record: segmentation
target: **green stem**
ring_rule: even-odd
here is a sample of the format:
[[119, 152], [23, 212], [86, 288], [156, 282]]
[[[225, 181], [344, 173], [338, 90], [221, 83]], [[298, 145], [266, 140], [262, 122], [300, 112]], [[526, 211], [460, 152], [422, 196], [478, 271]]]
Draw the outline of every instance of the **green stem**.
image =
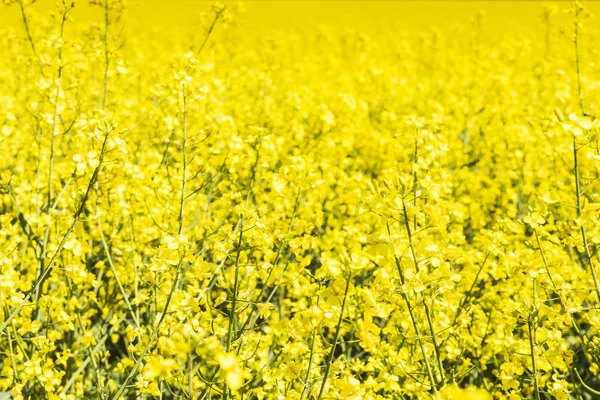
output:
[[109, 64], [110, 62], [108, 45], [109, 43], [109, 0], [105, 0], [104, 7], [104, 14], [105, 26], [103, 42], [104, 46], [104, 54], [105, 68], [103, 82], [103, 98], [102, 107], [105, 109], [108, 101], [108, 84]]
[[[243, 234], [243, 215], [240, 215], [239, 224], [240, 228], [234, 272], [234, 285], [232, 293], [231, 308], [229, 315], [229, 321], [226, 346], [226, 352], [230, 353], [233, 335], [235, 329], [237, 300], [239, 285], [239, 264]], [[227, 385], [225, 382], [223, 394], [223, 399], [227, 400], [229, 396], [229, 390]]]
[[186, 177], [187, 169], [187, 110], [185, 86], [182, 88], [183, 102], [183, 137], [182, 142], [183, 164], [182, 180], [181, 191], [180, 203], [179, 216], [179, 225], [178, 232], [181, 236], [183, 230], [184, 220], [184, 215], [185, 195], [186, 185], [187, 175]]
[[535, 400], [540, 400], [540, 392], [538, 380], [538, 374], [537, 370], [535, 353], [536, 341], [536, 331], [533, 325], [535, 323], [534, 318], [536, 318], [534, 312], [537, 313], [537, 310], [535, 310], [536, 286], [536, 281], [534, 278], [533, 283], [533, 293], [534, 311], [532, 311], [530, 313], [527, 320], [528, 325], [530, 348], [531, 354], [532, 368]]
[[[428, 376], [430, 380], [432, 388], [435, 394], [435, 398], [439, 397], [438, 396], [436, 380], [433, 373], [423, 342], [422, 336], [413, 312], [413, 308], [409, 298], [406, 292], [402, 290], [402, 296], [407, 305], [411, 321], [419, 344], [425, 364]], [[396, 255], [394, 255], [395, 262], [399, 276], [400, 276], [401, 284], [404, 285], [405, 283], [405, 278], [401, 266], [400, 261]], [[391, 236], [391, 232], [390, 227], [388, 222], [387, 227], [388, 234]]]
[[39, 56], [35, 47], [35, 44], [30, 31], [29, 24], [25, 10], [22, 0], [19, 0], [18, 3], [20, 10], [22, 19], [28, 40], [32, 49], [33, 53], [37, 60], [41, 75], [44, 76], [44, 73], [40, 57]]
[[335, 355], [335, 351], [341, 328], [341, 323], [342, 325], [344, 311], [351, 281], [351, 277], [347, 277], [346, 284], [341, 309], [339, 317], [337, 324], [333, 342], [329, 355], [327, 362], [326, 367], [321, 386], [317, 400], [321, 400], [323, 397], [326, 383], [333, 361]]
[[[424, 307], [429, 329], [431, 334], [433, 344], [441, 380], [442, 387], [445, 383], [444, 370], [440, 351], [432, 319], [430, 309], [423, 299], [423, 305]], [[407, 210], [404, 198], [402, 198], [402, 203], [405, 225], [410, 246], [416, 273], [419, 273], [419, 265], [415, 247], [412, 236], [408, 216]], [[434, 381], [431, 383], [435, 385]]]
[[[303, 400], [306, 396], [308, 386], [309, 388], [310, 372], [311, 372], [314, 355], [314, 352], [316, 340], [316, 326], [313, 330], [311, 340], [309, 360], [306, 373], [305, 375], [304, 386], [302, 391], [300, 400]], [[317, 307], [319, 304], [319, 298], [317, 298]]]

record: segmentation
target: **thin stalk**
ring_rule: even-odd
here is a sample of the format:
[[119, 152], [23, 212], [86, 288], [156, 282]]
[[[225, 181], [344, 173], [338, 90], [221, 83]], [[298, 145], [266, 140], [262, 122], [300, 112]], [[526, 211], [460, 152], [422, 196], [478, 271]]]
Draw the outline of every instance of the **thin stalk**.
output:
[[129, 311], [136, 326], [139, 328], [140, 324], [136, 314], [133, 309], [128, 296], [123, 286], [122, 285], [115, 268], [114, 262], [104, 235], [101, 222], [98, 219], [98, 226], [103, 247], [106, 256], [112, 272], [115, 277], [115, 279]]
[[[574, 39], [576, 62], [576, 68], [578, 87], [578, 92], [580, 111], [583, 117], [586, 115], [584, 107], [581, 80], [579, 30], [579, 24], [577, 20], [580, 12], [580, 8], [576, 3], [576, 15]], [[600, 284], [597, 273], [589, 246], [585, 227], [583, 223], [582, 223], [580, 228], [586, 257], [588, 261], [594, 284], [596, 294], [600, 302]], [[575, 136], [573, 136], [574, 177], [575, 175], [576, 193], [577, 219], [581, 216], [582, 211], [581, 202], [581, 186], [578, 166], [577, 142]]]
[[33, 53], [37, 60], [41, 75], [44, 76], [44, 73], [40, 57], [39, 56], [35, 47], [35, 44], [30, 31], [29, 24], [25, 10], [22, 0], [20, 0], [16, 3], [18, 3], [20, 10], [22, 19], [27, 37], [33, 52]]
[[529, 339], [531, 355], [534, 390], [535, 400], [540, 400], [540, 392], [538, 380], [538, 373], [536, 364], [535, 349], [537, 345], [536, 342], [536, 329], [534, 325], [535, 321], [534, 320], [537, 310], [535, 310], [536, 286], [536, 281], [534, 278], [533, 283], [533, 295], [534, 309], [536, 312], [530, 311], [530, 315], [528, 316], [527, 320], [529, 335]]
[[[416, 320], [413, 312], [413, 308], [409, 298], [407, 294], [402, 290], [402, 296], [407, 306], [412, 324], [418, 341], [426, 368], [429, 379], [436, 398], [438, 397], [437, 386], [435, 378], [424, 346], [422, 337]], [[394, 255], [395, 262], [400, 279], [403, 286], [405, 283], [405, 278], [401, 266], [400, 261], [396, 255]], [[387, 227], [388, 234], [391, 235], [390, 227], [388, 222]]]
[[186, 177], [187, 169], [187, 134], [187, 116], [186, 97], [185, 86], [182, 87], [183, 105], [182, 113], [183, 115], [183, 132], [182, 147], [183, 163], [182, 180], [180, 201], [179, 214], [179, 225], [178, 232], [180, 236], [183, 230], [184, 220], [185, 195], [187, 176]]
[[[421, 351], [426, 367], [427, 373], [431, 382], [431, 385], [435, 393], [437, 394], [437, 383], [425, 349], [422, 336], [415, 317], [413, 312], [413, 308], [407, 294], [403, 292], [402, 295], [407, 305], [411, 321], [413, 325]], [[396, 257], [396, 264], [399, 271], [400, 271], [400, 262]], [[402, 274], [401, 280], [404, 285], [404, 279]]]
[[[585, 252], [589, 265], [592, 276], [597, 297], [600, 301], [600, 285], [591, 252], [589, 248], [585, 226], [582, 223], [580, 228]], [[576, 188], [576, 197], [577, 219], [581, 216], [582, 212], [581, 201], [581, 187], [578, 166], [578, 151], [575, 137], [573, 137], [573, 146], [574, 168], [574, 172]]]
[[554, 292], [558, 295], [562, 305], [563, 305], [564, 308], [564, 302], [563, 304], [562, 298], [554, 279], [550, 271], [548, 263], [542, 246], [541, 243], [537, 229], [534, 229], [534, 232], [538, 246], [542, 259], [545, 269], [552, 285]]
[[413, 240], [412, 239], [412, 235], [409, 223], [408, 215], [406, 205], [403, 197], [402, 199], [402, 203], [403, 211], [405, 226], [407, 233], [408, 238], [409, 240], [409, 244], [411, 252], [415, 267], [415, 273], [419, 273], [420, 269], [418, 262], [416, 251]]
[[[62, 44], [58, 47], [57, 54], [58, 68], [57, 73], [55, 102], [54, 100], [53, 119], [51, 133], [50, 163], [49, 168], [48, 188], [47, 201], [48, 212], [50, 213], [50, 209], [52, 202], [52, 178], [54, 157], [55, 145], [55, 137], [57, 133], [58, 107], [60, 91], [60, 84], [62, 76], [63, 63], [62, 56], [63, 45]], [[64, 29], [67, 19], [67, 15], [71, 8], [69, 8], [65, 5], [61, 21], [60, 30], [60, 38], [62, 41], [64, 34]]]
[[[417, 201], [417, 193], [416, 189], [418, 181], [418, 175], [417, 171], [416, 166], [418, 166], [418, 138], [419, 128], [415, 128], [414, 154], [414, 158], [413, 165], [415, 166], [415, 170], [413, 172], [413, 186], [415, 189], [413, 193], [413, 200], [416, 207]], [[417, 215], [415, 214], [413, 218], [413, 228], [416, 232], [417, 228]]]
[[335, 351], [341, 328], [343, 317], [344, 312], [348, 294], [351, 281], [351, 276], [349, 276], [346, 281], [345, 289], [339, 317], [337, 324], [333, 342], [329, 355], [326, 366], [323, 378], [317, 400], [321, 400], [323, 397], [326, 383], [333, 361]]
[[455, 324], [463, 309], [469, 301], [471, 299], [472, 293], [478, 281], [480, 273], [481, 273], [489, 257], [490, 253], [488, 252], [485, 258], [481, 264], [470, 287], [462, 301], [460, 302], [456, 313], [451, 324], [452, 327]]
[[549, 57], [551, 48], [551, 15], [550, 10], [546, 10], [544, 14], [544, 19], [546, 28], [545, 33], [545, 60], [547, 61]]
[[578, 88], [579, 103], [582, 114], [585, 116], [583, 99], [582, 92], [581, 75], [580, 70], [580, 58], [579, 27], [579, 23], [577, 20], [579, 16], [580, 11], [580, 7], [576, 3], [576, 12], [575, 16], [576, 20], [574, 26], [574, 42], [575, 46], [576, 68]]
[[109, 42], [109, 0], [105, 0], [104, 7], [104, 14], [105, 26], [103, 42], [104, 46], [105, 69], [104, 73], [103, 84], [103, 97], [102, 108], [106, 108], [108, 100], [108, 79], [110, 58], [109, 57], [109, 48], [108, 50]]
[[[243, 215], [240, 215], [239, 224], [240, 228], [234, 272], [234, 285], [231, 297], [231, 309], [229, 315], [229, 321], [226, 345], [226, 352], [230, 353], [233, 336], [235, 328], [236, 316], [237, 298], [239, 287], [239, 263], [241, 252], [241, 248], [243, 236]], [[223, 393], [223, 399], [227, 400], [229, 396], [229, 388], [225, 382]]]
[[76, 381], [78, 377], [85, 369], [93, 359], [95, 355], [101, 348], [110, 335], [106, 334], [100, 339], [96, 345], [92, 350], [86, 359], [75, 372], [71, 375], [69, 380], [62, 389], [60, 394], [67, 394], [71, 387]]
[[573, 370], [581, 385], [590, 393], [600, 397], [600, 391], [598, 391], [592, 388], [585, 383], [581, 376], [576, 368], [573, 368]]
[[563, 312], [567, 314], [575, 332], [580, 339], [583, 346], [584, 351], [589, 352], [587, 348], [588, 343], [586, 335], [582, 332], [577, 322], [573, 317], [571, 313], [567, 309], [567, 305], [560, 292], [551, 273], [542, 244], [536, 229], [534, 229], [535, 236], [542, 259], [544, 266], [552, 286], [554, 292], [557, 296]]
[[188, 368], [188, 385], [189, 399], [193, 400], [194, 396], [193, 378], [194, 374], [193, 365], [193, 351], [191, 351], [188, 355], [187, 370]]
[[[424, 298], [423, 300], [423, 305], [425, 309], [425, 312], [428, 324], [432, 337], [432, 342], [434, 346], [434, 350], [436, 355], [436, 359], [438, 367], [440, 374], [441, 385], [444, 386], [445, 384], [445, 377], [442, 359], [441, 354], [440, 347], [437, 341], [437, 336], [435, 332], [433, 321], [431, 315], [432, 313], [426, 303]], [[434, 300], [432, 297], [432, 303]]]
[[60, 91], [60, 71], [59, 76], [57, 82], [56, 92], [54, 104], [53, 117], [50, 142], [49, 172], [47, 186], [48, 186], [47, 193], [47, 211], [50, 215], [51, 211], [52, 197], [53, 193], [52, 184], [53, 170], [55, 147], [55, 140], [57, 124], [58, 110], [58, 106]]
[[[311, 372], [314, 357], [314, 353], [316, 340], [316, 335], [317, 331], [315, 326], [312, 333], [310, 349], [309, 360], [305, 377], [303, 384], [303, 388], [300, 400], [304, 400], [306, 396], [307, 390], [309, 386], [308, 381], [309, 383], [310, 377], [310, 370]], [[317, 307], [319, 306], [320, 300], [320, 295], [317, 298]], [[309, 390], [308, 394], [310, 392], [310, 388]]]
[[[292, 212], [286, 233], [279, 246], [272, 266], [266, 278], [262, 288], [256, 297], [253, 302], [258, 304], [262, 299], [264, 294], [267, 289], [267, 286], [275, 269], [279, 262], [284, 247], [287, 243], [287, 240], [292, 228], [300, 203], [301, 190], [298, 189], [293, 211]], [[248, 329], [252, 328], [258, 317], [253, 318], [256, 312], [257, 308], [255, 307], [250, 310], [250, 314], [243, 324], [240, 330], [239, 329], [240, 334]], [[270, 294], [269, 299], [274, 295], [274, 291], [277, 290], [277, 285]], [[248, 327], [249, 323], [251, 327]]]
[[309, 360], [305, 376], [302, 393], [301, 394], [300, 400], [304, 400], [306, 396], [307, 390], [308, 386], [309, 387], [308, 383], [310, 378], [310, 372], [312, 368], [312, 366], [314, 355], [315, 346], [316, 338], [316, 329], [313, 329], [311, 340]]
[[574, 168], [574, 172], [576, 188], [576, 209], [578, 219], [581, 215], [582, 210], [581, 203], [581, 187], [579, 174], [578, 167], [578, 156], [577, 152], [578, 152], [576, 140], [575, 135], [573, 138], [573, 148]]
[[147, 344], [142, 353], [138, 358], [132, 369], [121, 386], [119, 388], [117, 392], [113, 397], [112, 400], [119, 400], [126, 389], [130, 381], [137, 372], [146, 356], [152, 348], [152, 345], [158, 336], [160, 327], [168, 311], [169, 306], [179, 281], [181, 274], [181, 269], [183, 258], [181, 258], [178, 263], [175, 278], [165, 304], [162, 310], [161, 315], [153, 331]]
[[246, 204], [247, 204], [252, 193], [257, 171], [260, 158], [260, 153], [262, 142], [260, 137], [259, 136], [259, 141], [257, 145], [255, 161], [252, 167], [251, 172], [250, 185], [249, 183], [248, 189], [245, 200]]
[[[101, 383], [101, 374], [99, 366], [96, 360], [92, 355], [91, 352], [88, 347], [88, 349], [86, 349], [88, 352], [88, 356], [91, 361], [93, 368], [93, 370], [96, 376], [96, 383], [99, 387]], [[86, 332], [86, 331], [80, 314], [78, 312], [77, 316], [77, 320], [81, 331], [84, 336]]]
[[[50, 150], [47, 189], [46, 213], [51, 217], [52, 213], [52, 208], [53, 188], [52, 184], [55, 154], [55, 138], [57, 134], [58, 112], [63, 63], [62, 58], [62, 44], [57, 51], [57, 58], [58, 66], [56, 82], [56, 92], [54, 100], [52, 125], [50, 135]], [[41, 255], [38, 261], [38, 278], [44, 273], [45, 265], [44, 265], [50, 237], [51, 223], [49, 223], [45, 231], [42, 247]], [[59, 36], [62, 41], [64, 34], [64, 29], [68, 13], [71, 9], [65, 5], [63, 11]], [[34, 302], [37, 302], [39, 293], [35, 293]], [[35, 319], [38, 319], [38, 310], [36, 307], [35, 314]]]
[[597, 273], [592, 256], [588, 243], [585, 227], [582, 224], [581, 229], [584, 247], [585, 253], [586, 251], [586, 256], [589, 262], [596, 293], [600, 302], [600, 284]]
[[[430, 310], [424, 299], [423, 300], [423, 304], [427, 318], [428, 325], [431, 335], [439, 371], [441, 380], [441, 385], [445, 385], [445, 377], [442, 359], [440, 350], [436, 335]], [[405, 225], [414, 264], [416, 272], [419, 273], [419, 265], [415, 247], [412, 236], [408, 216], [407, 210], [404, 198], [402, 198], [402, 203]]]
[[[13, 379], [12, 383], [14, 386], [16, 382], [17, 384], [18, 378], [18, 372], [15, 359], [13, 346], [12, 343], [11, 329], [7, 329], [7, 339], [10, 355], [11, 365], [13, 372]], [[5, 304], [4, 301], [1, 291], [0, 292], [0, 304]], [[8, 314], [7, 311], [8, 311], [6, 306], [5, 305], [4, 314], [4, 315]], [[13, 328], [14, 329], [15, 328], [11, 326], [11, 328]]]
[[[139, 290], [139, 279], [137, 263], [135, 262], [135, 258], [132, 254], [132, 262], [134, 269], [134, 298], [138, 298]], [[129, 218], [129, 223], [130, 239], [132, 248], [134, 253], [137, 246], [136, 241], [134, 237], [133, 222], [133, 217]], [[139, 322], [140, 318], [140, 311], [138, 306], [135, 311], [136, 311], [136, 316]]]
[[11, 367], [13, 371], [13, 374], [12, 385], [15, 385], [19, 380], [18, 376], [18, 372], [15, 359], [13, 346], [12, 343], [12, 337], [10, 333], [10, 329], [8, 330], [7, 331], [7, 340], [9, 348], [11, 364]]
[[202, 51], [207, 43], [210, 36], [218, 20], [221, 16], [224, 10], [220, 10], [215, 13], [215, 16], [208, 30], [200, 47], [196, 53], [197, 54], [199, 55]]

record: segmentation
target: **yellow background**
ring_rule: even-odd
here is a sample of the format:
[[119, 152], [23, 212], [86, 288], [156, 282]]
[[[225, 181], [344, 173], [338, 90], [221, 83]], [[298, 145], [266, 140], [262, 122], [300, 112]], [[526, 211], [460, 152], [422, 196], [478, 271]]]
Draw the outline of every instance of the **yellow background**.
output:
[[[485, 11], [487, 18], [484, 26], [488, 33], [500, 34], [504, 32], [523, 29], [544, 31], [540, 17], [544, 4], [554, 4], [561, 10], [570, 7], [570, 1], [562, 1], [551, 3], [540, 1], [342, 1], [319, 1], [315, 0], [293, 1], [250, 1], [243, 2], [246, 10], [240, 20], [249, 32], [255, 31], [292, 28], [297, 26], [318, 25], [341, 25], [366, 30], [389, 28], [401, 31], [422, 31], [433, 27], [443, 30], [457, 24], [467, 23], [479, 9]], [[127, 18], [129, 23], [142, 27], [149, 26], [167, 28], [192, 28], [198, 14], [207, 10], [210, 1], [198, 0], [128, 0], [127, 5]], [[101, 20], [102, 10], [97, 7], [90, 7], [86, 1], [78, 1], [73, 15], [74, 21], [86, 23]], [[11, 24], [20, 22], [17, 5], [0, 8], [0, 23]], [[39, 0], [33, 8], [43, 14], [53, 7], [55, 0]], [[600, 9], [600, 2], [588, 2], [587, 7], [596, 15]], [[560, 11], [556, 18], [567, 21], [569, 17]]]

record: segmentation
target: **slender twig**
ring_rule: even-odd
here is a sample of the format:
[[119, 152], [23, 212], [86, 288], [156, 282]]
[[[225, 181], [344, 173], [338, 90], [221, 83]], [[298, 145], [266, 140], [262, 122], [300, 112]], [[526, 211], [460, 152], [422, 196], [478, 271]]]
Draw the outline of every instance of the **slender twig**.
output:
[[310, 352], [308, 364], [305, 376], [302, 393], [301, 394], [300, 400], [304, 400], [306, 396], [307, 390], [309, 386], [310, 374], [312, 367], [313, 360], [314, 356], [315, 345], [316, 339], [316, 332], [317, 332], [316, 328], [313, 328], [312, 336], [311, 337]]
[[536, 281], [534, 277], [533, 284], [533, 309], [529, 313], [527, 319], [531, 357], [535, 399], [540, 400], [540, 391], [538, 379], [538, 373], [536, 363], [536, 359], [535, 350], [537, 345], [536, 336], [537, 313], [538, 312], [535, 305], [536, 295]]
[[341, 328], [346, 303], [350, 285], [352, 278], [351, 276], [348, 276], [346, 280], [346, 284], [340, 312], [332, 345], [327, 361], [320, 389], [317, 400], [321, 400], [324, 396], [325, 388], [328, 376], [332, 366], [335, 355], [335, 351]]
[[110, 335], [106, 334], [101, 338], [85, 360], [73, 374], [71, 374], [70, 378], [65, 385], [61, 391], [61, 394], [66, 394], [77, 379], [78, 377], [85, 369], [93, 359]]
[[[261, 302], [273, 273], [280, 260], [283, 249], [287, 244], [289, 235], [291, 231], [300, 203], [301, 191], [299, 187], [294, 206], [287, 229], [286, 233], [279, 246], [272, 266], [267, 276], [259, 293], [255, 298], [253, 302], [254, 304]], [[243, 324], [239, 331], [240, 334], [252, 328], [259, 317], [255, 316], [257, 310], [256, 306], [250, 310], [250, 313]], [[274, 287], [269, 296], [269, 300], [273, 296], [278, 286]]]
[[578, 368], [573, 368], [573, 369], [578, 380], [585, 389], [592, 394], [596, 395], [596, 396], [600, 397], [600, 391], [598, 391], [592, 388], [584, 382], [582, 378], [577, 369]]
[[575, 52], [576, 62], [576, 68], [578, 89], [578, 93], [579, 103], [580, 109], [583, 115], [585, 115], [582, 91], [581, 75], [580, 64], [580, 53], [579, 30], [579, 23], [578, 19], [581, 11], [579, 4], [575, 4], [575, 12], [574, 35]]
[[105, 238], [100, 220], [98, 220], [98, 226], [103, 247], [106, 256], [112, 272], [114, 276], [118, 286], [134, 322], [139, 329], [140, 324], [136, 314], [133, 309], [128, 296], [123, 286], [122, 285], [117, 273], [112, 256]]
[[187, 365], [188, 373], [188, 387], [189, 399], [193, 400], [194, 396], [194, 392], [193, 379], [194, 375], [193, 362], [193, 356], [194, 354], [192, 350], [188, 355]]
[[[581, 80], [580, 57], [579, 23], [578, 19], [582, 8], [578, 3], [575, 3], [575, 14], [574, 37], [576, 64], [576, 68], [578, 87], [578, 92], [580, 111], [583, 117], [586, 115], [584, 107]], [[582, 237], [584, 250], [588, 261], [594, 284], [596, 295], [600, 301], [600, 284], [597, 273], [589, 246], [585, 227], [583, 223], [582, 223], [580, 228]], [[581, 199], [581, 186], [579, 173], [577, 141], [575, 135], [573, 135], [573, 148], [574, 170], [576, 193], [577, 219], [581, 216], [582, 212]]]
[[[437, 398], [437, 386], [435, 378], [424, 346], [423, 339], [421, 335], [419, 327], [413, 312], [413, 307], [407, 294], [403, 289], [401, 294], [407, 306], [409, 313], [410, 318], [416, 335], [423, 358], [429, 379], [430, 378], [431, 386]], [[397, 269], [401, 282], [404, 287], [405, 284], [405, 278], [402, 269], [400, 261], [397, 255], [394, 254], [394, 258]], [[388, 222], [386, 225], [388, 233], [391, 237], [391, 230]]]
[[466, 294], [463, 298], [459, 304], [459, 306], [451, 324], [451, 326], [455, 324], [463, 309], [469, 301], [472, 296], [472, 293], [478, 281], [479, 276], [483, 269], [489, 257], [490, 253], [488, 252], [486, 256], [480, 266], [470, 287]]
[[36, 49], [35, 44], [30, 31], [29, 22], [26, 14], [24, 5], [23, 4], [23, 0], [19, 0], [18, 3], [20, 10], [22, 19], [28, 40], [32, 49], [33, 53], [36, 58], [41, 75], [44, 76], [44, 73], [42, 63]]
[[199, 55], [202, 51], [207, 43], [210, 36], [219, 18], [220, 18], [224, 11], [224, 9], [215, 12], [215, 16], [208, 30], [200, 47], [195, 54]]
[[[58, 47], [57, 54], [57, 59], [58, 67], [56, 81], [56, 91], [54, 100], [52, 124], [50, 135], [50, 149], [48, 173], [46, 211], [51, 219], [52, 213], [53, 186], [52, 184], [55, 155], [55, 145], [58, 126], [58, 115], [59, 101], [61, 89], [61, 83], [63, 64], [62, 52], [63, 48], [62, 44]], [[45, 231], [42, 247], [41, 255], [38, 261], [38, 279], [44, 272], [46, 255], [50, 237], [51, 224], [49, 222]], [[64, 4], [60, 28], [60, 33], [59, 38], [63, 40], [65, 24], [67, 20], [67, 15], [72, 8]], [[37, 302], [39, 294], [36, 292], [34, 296], [34, 302]], [[38, 319], [38, 310], [36, 307], [34, 319]]]
[[[423, 304], [429, 328], [431, 335], [439, 371], [442, 387], [445, 383], [445, 377], [441, 353], [433, 323], [430, 310], [424, 298], [423, 300]], [[407, 209], [404, 197], [402, 197], [402, 208], [404, 219], [406, 229], [416, 274], [419, 272], [419, 261], [417, 257], [416, 249], [414, 243], [409, 222]]]
[[176, 274], [172, 285], [159, 319], [155, 326], [146, 346], [137, 360], [132, 369], [113, 397], [112, 400], [118, 400], [126, 389], [130, 381], [137, 372], [146, 356], [152, 348], [154, 343], [158, 336], [160, 328], [168, 311], [171, 300], [176, 289], [181, 275], [181, 267], [183, 260], [181, 257], [176, 267]]
[[[229, 315], [229, 320], [226, 343], [226, 352], [229, 353], [231, 349], [231, 346], [236, 323], [236, 310], [238, 298], [239, 282], [239, 263], [240, 259], [243, 235], [243, 215], [241, 214], [239, 218], [239, 227], [240, 225], [239, 237], [237, 245], [237, 250], [234, 274], [234, 284], [231, 296], [231, 307]], [[227, 400], [229, 396], [229, 389], [226, 382], [223, 391], [223, 399]]]
[[183, 106], [182, 110], [183, 118], [183, 127], [182, 150], [183, 163], [182, 180], [180, 197], [179, 218], [179, 225], [178, 232], [181, 236], [183, 230], [184, 222], [184, 212], [185, 202], [186, 196], [185, 196], [187, 177], [186, 175], [187, 171], [187, 127], [187, 110], [186, 95], [185, 86], [182, 87]]
[[109, 0], [105, 0], [104, 7], [104, 18], [105, 26], [103, 42], [104, 46], [104, 56], [105, 66], [103, 82], [103, 97], [102, 108], [106, 108], [108, 100], [108, 80], [110, 60], [109, 53], [109, 4]]

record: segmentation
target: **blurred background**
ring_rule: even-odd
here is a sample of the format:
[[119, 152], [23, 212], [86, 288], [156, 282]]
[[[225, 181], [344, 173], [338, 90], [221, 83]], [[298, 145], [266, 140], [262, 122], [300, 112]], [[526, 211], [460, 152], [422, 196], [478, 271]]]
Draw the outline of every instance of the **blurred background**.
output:
[[[541, 15], [546, 4], [557, 8], [556, 20], [569, 21], [569, 15], [561, 11], [571, 5], [570, 1], [547, 2], [543, 1], [448, 1], [444, 0], [430, 1], [405, 1], [399, 0], [377, 1], [330, 1], [308, 0], [292, 1], [270, 0], [251, 0], [240, 3], [245, 11], [237, 21], [251, 31], [295, 28], [296, 26], [343, 25], [361, 30], [372, 31], [383, 29], [393, 29], [403, 31], [421, 31], [433, 28], [443, 30], [461, 24], [467, 23], [479, 12], [483, 11], [487, 17], [485, 27], [489, 34], [502, 34], [511, 31], [525, 29], [529, 30], [539, 28], [540, 32], [544, 29]], [[193, 28], [199, 14], [208, 10], [211, 2], [203, 0], [126, 0], [128, 23], [170, 29]], [[102, 17], [102, 9], [90, 6], [87, 0], [78, 0], [72, 17], [79, 23], [100, 22]], [[0, 7], [0, 23], [5, 24], [21, 23], [18, 6]], [[45, 13], [52, 9], [57, 0], [38, 0], [31, 8], [38, 12]], [[595, 15], [600, 11], [600, 2], [588, 1], [585, 6]]]

